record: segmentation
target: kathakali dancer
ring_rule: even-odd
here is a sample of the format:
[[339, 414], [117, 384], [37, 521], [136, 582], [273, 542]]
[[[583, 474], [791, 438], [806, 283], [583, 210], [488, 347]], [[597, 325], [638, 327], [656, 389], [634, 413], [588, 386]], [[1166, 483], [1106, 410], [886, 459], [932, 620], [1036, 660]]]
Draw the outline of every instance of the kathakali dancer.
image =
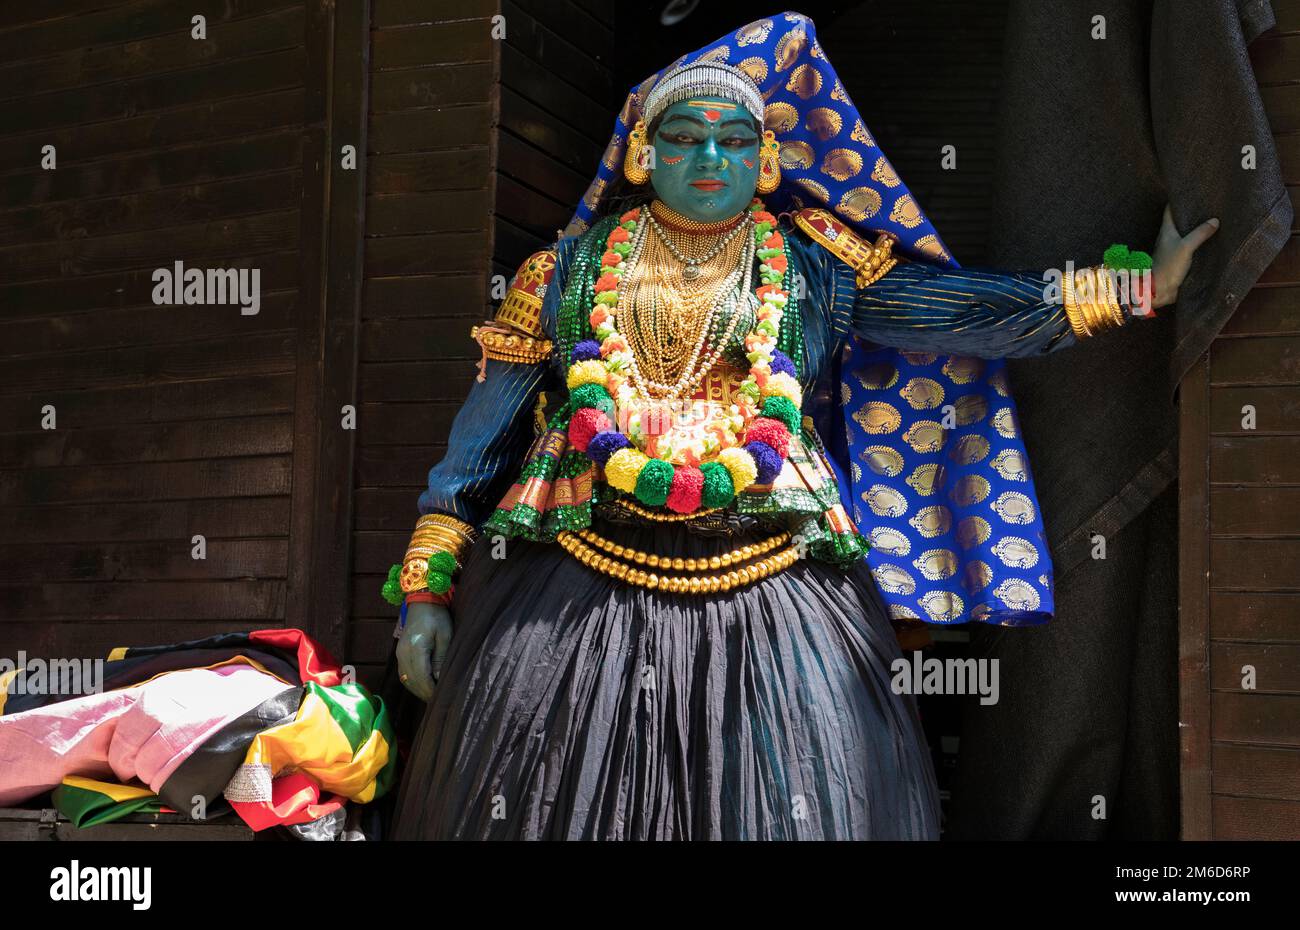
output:
[[397, 838], [512, 838], [923, 839], [939, 835], [937, 789], [913, 699], [891, 689], [891, 662], [901, 655], [890, 619], [1031, 624], [1050, 617], [1050, 569], [1040, 516], [1003, 366], [995, 359], [1056, 351], [1171, 301], [1208, 226], [1183, 239], [1167, 220], [1146, 289], [1118, 288], [1109, 269], [1150, 267], [1150, 258], [1116, 246], [1099, 265], [1065, 273], [1059, 298], [1042, 273], [959, 269], [864, 124], [803, 15], [789, 13], [754, 23], [678, 61], [631, 91], [597, 177], [562, 239], [524, 262], [493, 322], [475, 329], [485, 364], [452, 428], [446, 457], [431, 469], [405, 563], [392, 570], [384, 594], [404, 609], [397, 656], [405, 685], [428, 702], [403, 779], [394, 828]]

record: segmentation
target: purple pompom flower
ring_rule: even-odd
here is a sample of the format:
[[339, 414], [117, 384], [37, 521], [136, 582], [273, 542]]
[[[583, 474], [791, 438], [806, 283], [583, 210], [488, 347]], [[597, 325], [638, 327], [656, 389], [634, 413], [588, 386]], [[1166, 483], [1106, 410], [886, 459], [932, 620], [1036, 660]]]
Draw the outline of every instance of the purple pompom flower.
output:
[[571, 364], [576, 364], [582, 361], [591, 360], [601, 360], [601, 355], [600, 344], [593, 340], [585, 340], [576, 344], [571, 353]]
[[783, 461], [780, 455], [770, 446], [763, 442], [753, 441], [746, 444], [743, 449], [751, 455], [755, 462], [757, 470], [756, 483], [761, 485], [770, 484], [778, 475], [783, 465]]
[[773, 350], [772, 357], [770, 364], [770, 369], [773, 374], [782, 373], [786, 373], [793, 377], [797, 378], [797, 372], [792, 361], [786, 354], [779, 350]]
[[587, 448], [587, 456], [598, 465], [603, 468], [611, 456], [617, 451], [627, 447], [631, 444], [627, 437], [617, 431], [608, 430], [597, 433], [590, 441]]

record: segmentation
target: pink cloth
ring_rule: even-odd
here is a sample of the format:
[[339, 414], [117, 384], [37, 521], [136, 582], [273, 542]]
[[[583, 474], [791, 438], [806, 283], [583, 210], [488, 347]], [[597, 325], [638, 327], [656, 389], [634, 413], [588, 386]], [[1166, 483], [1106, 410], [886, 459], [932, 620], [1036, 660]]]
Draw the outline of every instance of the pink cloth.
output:
[[82, 696], [11, 716], [0, 716], [0, 806], [10, 806], [54, 788], [69, 774], [125, 782], [138, 779], [155, 792], [189, 755], [224, 725], [291, 686], [244, 663], [209, 669], [190, 669], [168, 673], [136, 687]]

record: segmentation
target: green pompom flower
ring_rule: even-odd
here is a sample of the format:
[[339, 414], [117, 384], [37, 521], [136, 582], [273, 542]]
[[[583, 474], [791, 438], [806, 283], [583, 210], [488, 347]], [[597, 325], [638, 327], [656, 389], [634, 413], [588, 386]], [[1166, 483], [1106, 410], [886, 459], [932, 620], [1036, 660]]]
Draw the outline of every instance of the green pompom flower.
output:
[[701, 506], [705, 508], [722, 508], [728, 506], [735, 496], [734, 485], [730, 473], [724, 466], [717, 462], [709, 462], [701, 465], [700, 469], [704, 476], [701, 500]]
[[573, 389], [570, 394], [571, 401], [575, 410], [585, 407], [595, 408], [603, 413], [608, 417], [612, 417], [614, 412], [613, 400], [604, 385], [593, 383], [587, 383]]
[[799, 436], [802, 425], [802, 415], [798, 407], [789, 399], [783, 396], [771, 395], [766, 398], [762, 406], [761, 412], [763, 416], [779, 420], [786, 425], [792, 436]]
[[642, 468], [637, 477], [635, 488], [635, 494], [639, 501], [647, 506], [663, 506], [667, 500], [673, 477], [674, 470], [671, 463], [658, 459], [650, 459]]
[[1131, 251], [1127, 245], [1121, 244], [1112, 244], [1103, 254], [1103, 265], [1107, 268], [1113, 270], [1145, 270], [1153, 267], [1153, 259], [1148, 253], [1140, 251]]
[[432, 571], [428, 571], [427, 580], [428, 589], [433, 593], [439, 595], [447, 593], [450, 589], [452, 581], [450, 574], [439, 571]]
[[452, 574], [457, 570], [457, 565], [455, 559], [449, 552], [443, 551], [433, 552], [428, 561], [429, 571], [432, 572], [436, 571], [448, 575]]
[[386, 580], [381, 589], [381, 594], [385, 601], [394, 606], [400, 606], [404, 599], [404, 593], [401, 588], [400, 581], [401, 565], [393, 565], [390, 569]]

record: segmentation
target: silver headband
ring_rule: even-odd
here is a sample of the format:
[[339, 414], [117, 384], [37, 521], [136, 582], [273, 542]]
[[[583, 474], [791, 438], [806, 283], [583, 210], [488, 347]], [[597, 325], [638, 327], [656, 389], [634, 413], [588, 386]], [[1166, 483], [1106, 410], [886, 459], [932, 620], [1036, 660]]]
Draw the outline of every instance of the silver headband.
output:
[[705, 96], [718, 96], [744, 106], [761, 127], [763, 122], [764, 108], [762, 96], [757, 85], [747, 73], [733, 66], [711, 61], [691, 64], [670, 71], [647, 95], [642, 116], [648, 126], [667, 108], [684, 100]]

